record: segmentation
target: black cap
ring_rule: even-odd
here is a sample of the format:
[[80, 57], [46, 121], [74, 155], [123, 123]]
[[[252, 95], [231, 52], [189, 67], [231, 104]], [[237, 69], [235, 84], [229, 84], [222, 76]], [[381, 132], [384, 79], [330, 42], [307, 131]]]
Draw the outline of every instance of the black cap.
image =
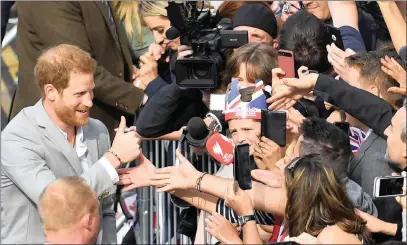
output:
[[240, 7], [237, 11], [233, 19], [233, 28], [240, 26], [248, 26], [260, 29], [264, 31], [269, 34], [272, 38], [276, 38], [278, 30], [277, 27], [277, 21], [273, 12], [262, 4], [247, 4]]

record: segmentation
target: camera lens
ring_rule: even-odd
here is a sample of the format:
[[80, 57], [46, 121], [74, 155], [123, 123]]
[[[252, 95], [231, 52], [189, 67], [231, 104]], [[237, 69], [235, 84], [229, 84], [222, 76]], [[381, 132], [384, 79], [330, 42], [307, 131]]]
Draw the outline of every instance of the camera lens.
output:
[[192, 76], [196, 79], [208, 78], [210, 74], [210, 69], [207, 68], [209, 68], [208, 65], [201, 64], [197, 64], [192, 67]]

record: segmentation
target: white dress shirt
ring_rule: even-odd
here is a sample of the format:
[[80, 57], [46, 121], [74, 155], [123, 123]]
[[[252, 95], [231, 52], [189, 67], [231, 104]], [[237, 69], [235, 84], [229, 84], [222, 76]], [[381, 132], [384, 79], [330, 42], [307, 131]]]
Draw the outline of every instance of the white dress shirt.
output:
[[[77, 127], [76, 129], [75, 150], [80, 161], [82, 166], [83, 172], [87, 171], [92, 164], [87, 157], [88, 150], [86, 145], [84, 143], [84, 137], [82, 127]], [[115, 184], [119, 181], [119, 177], [116, 170], [111, 164], [107, 158], [103, 156], [99, 161], [105, 168], [109, 175], [113, 183], [114, 184]], [[68, 140], [68, 135], [63, 130], [59, 129], [67, 140]]]

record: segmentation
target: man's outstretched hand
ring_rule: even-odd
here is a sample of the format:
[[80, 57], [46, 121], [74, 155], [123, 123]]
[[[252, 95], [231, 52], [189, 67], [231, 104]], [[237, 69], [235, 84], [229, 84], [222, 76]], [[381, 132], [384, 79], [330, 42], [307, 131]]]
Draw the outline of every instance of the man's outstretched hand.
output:
[[[268, 109], [271, 110], [286, 110], [292, 107], [297, 101], [305, 96], [309, 95], [315, 86], [317, 80], [319, 75], [314, 73], [309, 73], [311, 74], [305, 75], [298, 79], [294, 78], [283, 78], [279, 80], [276, 86], [273, 85], [273, 96], [268, 99], [267, 103], [271, 104]], [[278, 74], [284, 74], [284, 71], [279, 68], [275, 68], [277, 69], [273, 69], [273, 73]]]
[[152, 164], [150, 160], [146, 158], [143, 154], [140, 154], [140, 160], [141, 162], [139, 166], [131, 168], [126, 168], [117, 170], [118, 174], [119, 174], [120, 178], [118, 185], [124, 185], [125, 187], [122, 191], [127, 191], [132, 190], [137, 188], [151, 186], [152, 182], [151, 178], [154, 174], [156, 167]]

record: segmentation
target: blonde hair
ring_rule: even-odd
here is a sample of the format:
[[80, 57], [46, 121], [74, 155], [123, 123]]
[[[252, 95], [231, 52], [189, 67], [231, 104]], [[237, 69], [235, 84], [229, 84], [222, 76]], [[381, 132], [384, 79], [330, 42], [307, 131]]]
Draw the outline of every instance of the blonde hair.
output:
[[[118, 1], [112, 2], [113, 9], [115, 10], [116, 15], [120, 21], [124, 23], [124, 28], [128, 37], [131, 38], [135, 30], [137, 33], [138, 40], [137, 40], [141, 45], [142, 41], [142, 23], [141, 18], [139, 13], [139, 9], [140, 1], [138, 0], [134, 0], [132, 1]], [[134, 30], [134, 24], [136, 28]]]
[[87, 185], [83, 179], [77, 176], [71, 176], [69, 177], [65, 177], [57, 180], [46, 187], [40, 197], [38, 204], [38, 209], [43, 228], [46, 233], [52, 231], [57, 232], [63, 230], [71, 230], [77, 224], [78, 224], [83, 216], [88, 213], [99, 215], [99, 204], [95, 192]]
[[39, 57], [34, 68], [34, 77], [37, 84], [39, 85], [42, 95], [45, 96], [44, 87], [47, 84], [51, 84], [61, 93], [68, 85], [71, 73], [82, 73], [86, 74], [95, 72], [97, 63], [88, 53], [76, 46], [67, 44], [63, 44], [50, 48], [44, 51]]
[[139, 7], [140, 15], [144, 17], [147, 16], [162, 16], [167, 17], [167, 12], [166, 7], [168, 6], [168, 2], [164, 1], [141, 1]]

